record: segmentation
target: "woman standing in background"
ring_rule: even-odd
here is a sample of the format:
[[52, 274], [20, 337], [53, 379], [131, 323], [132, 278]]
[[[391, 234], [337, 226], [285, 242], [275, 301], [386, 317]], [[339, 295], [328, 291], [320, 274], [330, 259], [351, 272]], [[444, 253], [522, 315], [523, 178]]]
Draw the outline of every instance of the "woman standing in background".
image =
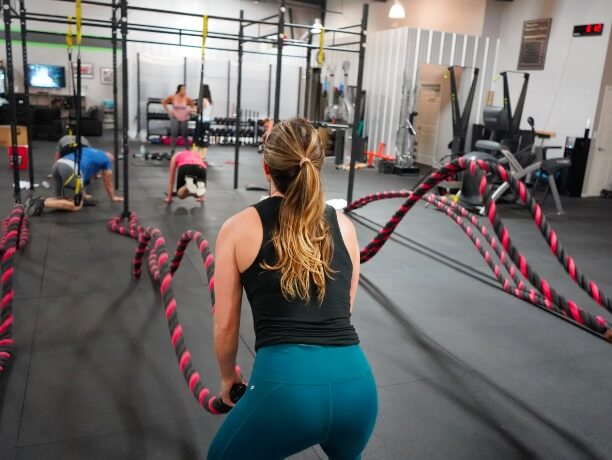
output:
[[[176, 143], [177, 135], [181, 135], [186, 142], [188, 135], [188, 123], [190, 119], [191, 113], [197, 112], [196, 106], [193, 100], [186, 95], [186, 84], [178, 84], [176, 93], [163, 99], [162, 104], [170, 118], [171, 124], [171, 154], [174, 154]], [[168, 105], [172, 105], [172, 109], [168, 109]]]
[[203, 86], [203, 97], [201, 102], [200, 100], [201, 106], [202, 138], [202, 145], [203, 149], [202, 154], [202, 158], [205, 159], [207, 155], [208, 151], [209, 144], [210, 128], [212, 119], [212, 115], [213, 105], [211, 93], [209, 85], [205, 84]]

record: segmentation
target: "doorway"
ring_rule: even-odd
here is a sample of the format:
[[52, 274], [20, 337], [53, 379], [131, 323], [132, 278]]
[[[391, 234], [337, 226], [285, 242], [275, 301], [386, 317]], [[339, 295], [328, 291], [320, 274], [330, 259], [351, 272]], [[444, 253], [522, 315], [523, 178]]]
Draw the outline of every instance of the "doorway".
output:
[[[419, 80], [417, 98], [417, 114], [415, 126], [417, 134], [417, 153], [416, 157], [418, 162], [427, 165], [433, 165], [444, 156], [448, 154], [448, 146], [452, 139], [452, 116], [450, 104], [450, 85], [447, 75], [449, 69], [445, 66], [430, 64], [420, 64], [419, 69]], [[458, 88], [461, 87], [462, 68], [455, 69]]]
[[589, 177], [588, 181], [589, 185], [587, 189], [583, 191], [583, 196], [599, 196], [601, 189], [612, 190], [612, 86], [608, 85], [605, 90], [597, 132], [595, 139], [595, 145], [591, 153], [592, 157]]

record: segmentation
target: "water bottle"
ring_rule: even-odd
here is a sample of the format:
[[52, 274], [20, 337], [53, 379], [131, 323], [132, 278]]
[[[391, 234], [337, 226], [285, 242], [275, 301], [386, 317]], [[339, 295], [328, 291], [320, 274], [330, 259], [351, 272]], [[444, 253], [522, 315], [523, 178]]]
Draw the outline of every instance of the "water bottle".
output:
[[139, 150], [137, 157], [138, 156], [140, 158], [144, 158], [146, 153], [146, 149], [144, 145], [145, 144], [141, 144]]

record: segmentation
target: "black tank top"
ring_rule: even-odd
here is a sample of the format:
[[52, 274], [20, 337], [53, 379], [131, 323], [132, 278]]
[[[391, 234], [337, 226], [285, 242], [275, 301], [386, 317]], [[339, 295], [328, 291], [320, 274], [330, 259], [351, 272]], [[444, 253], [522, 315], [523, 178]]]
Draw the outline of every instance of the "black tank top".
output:
[[287, 300], [282, 293], [280, 283], [280, 271], [266, 270], [261, 267], [263, 260], [272, 265], [277, 262], [277, 255], [271, 240], [273, 232], [278, 227], [279, 213], [282, 197], [271, 197], [254, 205], [261, 219], [263, 228], [263, 239], [261, 247], [253, 264], [241, 274], [241, 281], [253, 311], [255, 333], [256, 337], [255, 350], [267, 345], [288, 344], [336, 345], [342, 346], [358, 344], [359, 340], [356, 332], [350, 321], [350, 290], [352, 274], [352, 262], [342, 238], [335, 210], [328, 205], [325, 212], [333, 240], [333, 255], [330, 266], [334, 272], [326, 282], [326, 291], [322, 304], [318, 304], [315, 290], [309, 305], [300, 299]]

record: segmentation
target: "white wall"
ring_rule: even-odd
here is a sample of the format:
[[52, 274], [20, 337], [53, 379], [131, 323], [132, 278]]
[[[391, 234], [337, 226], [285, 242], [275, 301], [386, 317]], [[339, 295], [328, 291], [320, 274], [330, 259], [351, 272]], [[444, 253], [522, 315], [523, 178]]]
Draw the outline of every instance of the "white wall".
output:
[[604, 126], [600, 125], [600, 121], [604, 95], [606, 86], [612, 86], [612, 33], [610, 37], [601, 86], [595, 119], [593, 127], [593, 139], [586, 172], [585, 183], [583, 189], [583, 196], [598, 196], [602, 189], [612, 189], [612, 162], [608, 161], [612, 153], [611, 151], [599, 151], [597, 141], [599, 136], [603, 136], [605, 132], [609, 137], [612, 130], [612, 125]]
[[[388, 19], [388, 13], [393, 1], [389, 0], [385, 3], [375, 2], [367, 2], [370, 6], [368, 30], [372, 32], [385, 29], [408, 27], [434, 30], [469, 35], [481, 35], [484, 21], [486, 0], [402, 0], [406, 13], [406, 18], [402, 20]], [[326, 23], [327, 27], [338, 27], [360, 23], [363, 2], [352, 0], [328, 0]]]
[[[522, 127], [526, 128], [526, 117], [534, 116], [537, 128], [556, 132], [556, 136], [549, 144], [563, 145], [567, 136], [581, 136], [588, 120], [593, 121], [599, 96], [604, 64], [610, 33], [612, 13], [612, 2], [608, 0], [515, 0], [509, 4], [489, 0], [491, 11], [486, 16], [485, 30], [498, 31], [500, 45], [496, 71], [517, 69], [523, 20], [552, 17], [552, 25], [545, 67], [543, 71], [532, 71], [526, 101]], [[572, 37], [573, 25], [590, 23], [607, 21], [602, 37]], [[511, 79], [511, 96], [513, 105], [519, 95], [522, 78]], [[495, 93], [495, 105], [502, 105], [502, 89], [500, 80], [490, 84]]]

